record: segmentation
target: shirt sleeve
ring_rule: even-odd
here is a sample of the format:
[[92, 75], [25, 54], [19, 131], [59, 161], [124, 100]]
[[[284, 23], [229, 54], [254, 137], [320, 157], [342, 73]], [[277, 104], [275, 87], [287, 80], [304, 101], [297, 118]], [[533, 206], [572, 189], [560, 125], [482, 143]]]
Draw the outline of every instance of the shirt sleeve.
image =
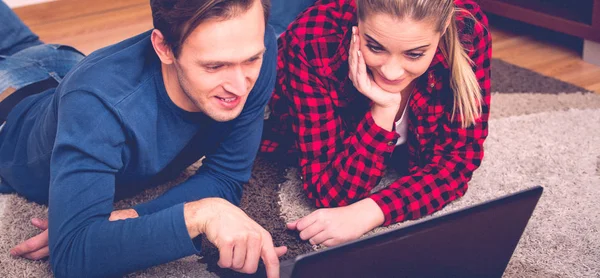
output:
[[416, 165], [409, 170], [410, 175], [401, 178], [386, 188], [370, 196], [381, 208], [385, 216], [384, 226], [407, 220], [416, 219], [439, 210], [452, 201], [464, 195], [473, 173], [480, 165], [484, 155], [483, 146], [484, 141], [488, 134], [488, 123], [490, 104], [490, 85], [491, 37], [488, 31], [488, 20], [480, 10], [474, 10], [473, 15], [477, 20], [472, 29], [472, 48], [467, 49], [474, 64], [473, 68], [482, 90], [482, 114], [476, 125], [466, 128], [462, 128], [459, 121], [451, 121], [452, 106], [447, 104], [445, 114], [439, 123], [427, 123], [432, 126], [437, 124], [433, 154], [422, 166]]
[[[351, 132], [345, 128], [342, 119], [330, 96], [336, 93], [307, 57], [306, 52], [316, 52], [309, 46], [303, 46], [293, 34], [288, 34], [280, 47], [280, 58], [285, 66], [283, 76], [280, 80], [282, 93], [287, 97], [292, 105], [291, 115], [294, 120], [292, 127], [293, 133], [297, 135], [297, 141], [300, 152], [299, 164], [301, 168], [304, 190], [317, 207], [328, 207], [343, 206], [366, 197], [379, 180], [385, 167], [384, 161], [393, 151], [398, 135], [382, 128], [375, 124], [370, 112], [367, 112], [355, 131]], [[326, 65], [331, 62], [320, 56], [318, 63]]]
[[193, 201], [209, 197], [216, 197], [223, 198], [238, 206], [240, 202], [243, 184], [249, 181], [252, 168], [260, 143], [264, 119], [264, 109], [270, 97], [274, 87], [276, 76], [276, 69], [277, 49], [275, 36], [271, 28], [267, 28], [267, 39], [265, 43], [267, 50], [264, 55], [263, 61], [259, 77], [249, 96], [248, 100], [242, 112], [233, 122], [231, 131], [219, 145], [216, 151], [206, 157], [197, 173], [184, 182], [174, 187], [154, 200], [136, 206], [135, 210], [141, 215], [150, 214], [179, 203]]
[[50, 166], [49, 217], [49, 235], [50, 261], [55, 277], [97, 277], [116, 276], [170, 261], [200, 252], [189, 237], [184, 220], [182, 204], [170, 207], [157, 213], [133, 219], [112, 222], [108, 220], [113, 208], [116, 175], [123, 166], [122, 155], [124, 147], [125, 137], [118, 115], [113, 112], [105, 102], [93, 94], [82, 91], [74, 91], [61, 96], [58, 112], [58, 128]]

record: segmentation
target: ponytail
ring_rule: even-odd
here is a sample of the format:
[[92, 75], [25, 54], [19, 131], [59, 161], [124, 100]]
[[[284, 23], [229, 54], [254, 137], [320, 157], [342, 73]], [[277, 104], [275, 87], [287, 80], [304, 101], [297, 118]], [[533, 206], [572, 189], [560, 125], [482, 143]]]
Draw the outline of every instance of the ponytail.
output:
[[454, 104], [451, 120], [459, 119], [463, 128], [476, 124], [482, 113], [482, 101], [481, 89], [475, 74], [472, 68], [473, 62], [463, 48], [459, 38], [456, 23], [456, 13], [463, 12], [470, 16], [478, 25], [478, 22], [470, 12], [456, 7], [454, 0], [356, 0], [359, 20], [365, 20], [368, 14], [382, 13], [391, 15], [398, 19], [410, 18], [416, 21], [433, 20], [437, 32], [443, 32], [443, 36], [440, 41], [440, 48], [450, 67], [450, 85], [453, 92]]
[[454, 93], [454, 105], [452, 113], [452, 120], [454, 120], [457, 113], [461, 122], [462, 128], [466, 128], [472, 125], [475, 125], [482, 112], [481, 102], [482, 103], [481, 89], [472, 67], [473, 63], [461, 44], [458, 34], [454, 16], [451, 17], [450, 23], [443, 37], [441, 50], [448, 62], [450, 69], [450, 85]]

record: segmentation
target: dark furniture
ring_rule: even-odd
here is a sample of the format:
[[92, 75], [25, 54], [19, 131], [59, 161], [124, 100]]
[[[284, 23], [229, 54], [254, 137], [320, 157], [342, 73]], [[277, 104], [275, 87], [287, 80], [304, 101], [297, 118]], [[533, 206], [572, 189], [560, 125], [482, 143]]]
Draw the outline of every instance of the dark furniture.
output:
[[476, 0], [486, 13], [490, 13], [535, 25], [584, 39], [584, 50], [583, 52], [584, 60], [594, 63], [600, 63], [600, 0]]

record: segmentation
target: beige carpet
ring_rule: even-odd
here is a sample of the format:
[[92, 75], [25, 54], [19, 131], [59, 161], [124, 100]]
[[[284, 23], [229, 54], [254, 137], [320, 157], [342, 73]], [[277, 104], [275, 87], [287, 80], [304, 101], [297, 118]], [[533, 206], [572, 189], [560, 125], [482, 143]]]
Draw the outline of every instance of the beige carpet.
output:
[[[441, 213], [445, 213], [538, 184], [545, 187], [545, 192], [505, 273], [505, 277], [600, 277], [600, 204], [597, 200], [600, 194], [600, 95], [592, 93], [574, 93], [580, 89], [498, 61], [494, 61], [494, 92], [489, 137], [485, 144], [486, 156], [480, 169], [476, 172], [465, 197], [447, 206]], [[261, 157], [257, 162], [251, 182], [246, 188], [242, 206], [248, 213], [273, 234], [276, 243], [289, 245], [290, 251], [286, 258], [311, 251], [312, 247], [298, 240], [295, 234], [283, 231], [283, 222], [308, 214], [311, 210], [299, 188], [297, 169], [284, 167]], [[47, 210], [15, 195], [0, 196], [0, 277], [51, 277], [47, 262], [36, 262], [11, 258], [8, 254], [9, 247], [39, 232], [28, 223], [31, 217], [46, 217]], [[207, 243], [204, 257], [194, 256], [132, 274], [127, 277], [231, 277], [237, 274], [216, 268], [216, 250]], [[115, 207], [121, 208], [155, 196], [172, 184], [119, 203]], [[394, 173], [388, 173], [380, 186], [384, 186], [394, 180]], [[520, 81], [526, 75], [528, 84]], [[183, 177], [193, 173], [192, 168]], [[402, 223], [395, 226], [403, 226], [411, 223]]]
[[[547, 112], [523, 116], [517, 116], [491, 121], [490, 126], [490, 136], [486, 144], [486, 158], [471, 182], [468, 193], [461, 199], [447, 206], [441, 213], [447, 213], [455, 210], [536, 185], [543, 185], [546, 190], [532, 218], [506, 273], [506, 277], [598, 277], [600, 269], [600, 204], [597, 200], [600, 195], [600, 177], [598, 171], [600, 156], [600, 109]], [[301, 193], [298, 189], [299, 182], [295, 172], [289, 173], [291, 180], [283, 184], [281, 194], [283, 206], [283, 218], [293, 220], [310, 212], [312, 208], [299, 200], [303, 200]], [[394, 175], [390, 174], [382, 182], [388, 184], [395, 179]], [[402, 227], [412, 222], [408, 221], [388, 228]], [[387, 230], [381, 228], [377, 231]]]

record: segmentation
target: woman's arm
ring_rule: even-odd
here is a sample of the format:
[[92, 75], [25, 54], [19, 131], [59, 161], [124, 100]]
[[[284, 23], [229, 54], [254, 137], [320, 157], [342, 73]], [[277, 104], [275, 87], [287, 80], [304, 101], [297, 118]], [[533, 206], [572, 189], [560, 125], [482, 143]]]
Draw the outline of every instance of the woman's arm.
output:
[[333, 61], [321, 52], [314, 48], [327, 47], [328, 43], [339, 44], [339, 36], [320, 37], [318, 43], [307, 43], [294, 35], [304, 33], [301, 31], [287, 33], [281, 42], [279, 61], [286, 66], [281, 68], [279, 89], [291, 104], [291, 115], [294, 120], [292, 126], [293, 132], [296, 136], [300, 154], [299, 164], [302, 170], [303, 188], [318, 207], [330, 207], [343, 206], [367, 197], [380, 179], [384, 168], [384, 159], [392, 153], [398, 136], [395, 132], [386, 130], [376, 124], [370, 111], [365, 114], [363, 119], [355, 130], [347, 130], [331, 95], [339, 95], [330, 83], [335, 82], [322, 74], [327, 66], [334, 62], [343, 63], [339, 61]]
[[[482, 90], [482, 114], [476, 125], [463, 129], [460, 122], [452, 120], [452, 100], [445, 103], [430, 103], [436, 107], [428, 107], [430, 111], [445, 111], [443, 115], [427, 115], [420, 117], [417, 126], [418, 133], [429, 138], [417, 137], [422, 146], [433, 146], [418, 150], [426, 152], [418, 156], [425, 161], [417, 161], [411, 169], [409, 175], [401, 178], [388, 187], [360, 201], [348, 206], [336, 208], [319, 209], [309, 215], [288, 224], [288, 228], [300, 231], [300, 237], [314, 244], [335, 245], [357, 238], [368, 231], [382, 224], [387, 225], [410, 219], [414, 219], [435, 212], [451, 201], [463, 195], [474, 170], [480, 165], [483, 157], [483, 143], [487, 135], [490, 100], [490, 76], [491, 38], [487, 30], [487, 20], [481, 11], [472, 9], [473, 14], [480, 24], [471, 29], [463, 31], [472, 35], [473, 48], [469, 48], [469, 55], [474, 63], [474, 70]], [[422, 133], [426, 126], [431, 132]], [[433, 141], [433, 145], [425, 144]], [[335, 190], [339, 187], [331, 186]]]
[[[422, 167], [416, 166], [409, 170], [411, 174], [401, 178], [388, 187], [370, 196], [381, 208], [385, 216], [384, 226], [406, 220], [416, 219], [439, 210], [452, 201], [464, 195], [473, 173], [480, 165], [484, 155], [483, 146], [484, 141], [488, 134], [488, 123], [490, 104], [490, 68], [492, 48], [487, 19], [483, 13], [477, 8], [470, 11], [478, 22], [474, 24], [472, 28], [463, 28], [463, 32], [472, 32], [472, 44], [467, 51], [474, 64], [473, 68], [482, 90], [482, 114], [476, 125], [461, 129], [460, 122], [451, 120], [452, 104], [445, 104], [445, 114], [440, 122], [429, 122], [426, 116], [419, 125], [437, 126], [435, 144], [433, 150], [433, 154]], [[471, 20], [468, 16], [466, 20], [460, 22], [459, 26]]]

